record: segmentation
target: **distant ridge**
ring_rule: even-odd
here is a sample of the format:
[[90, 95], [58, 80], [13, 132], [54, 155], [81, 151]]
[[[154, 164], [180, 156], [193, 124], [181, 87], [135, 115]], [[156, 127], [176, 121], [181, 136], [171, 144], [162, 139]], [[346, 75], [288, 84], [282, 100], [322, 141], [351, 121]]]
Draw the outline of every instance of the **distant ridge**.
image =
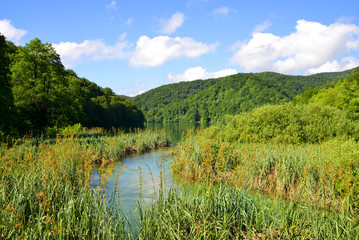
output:
[[302, 93], [309, 88], [321, 88], [329, 84], [335, 83], [340, 79], [344, 78], [352, 72], [351, 70], [340, 72], [321, 73], [305, 76], [300, 76], [286, 75], [273, 72], [251, 73], [241, 73], [229, 76], [213, 79], [182, 82], [164, 85], [146, 92], [133, 98], [132, 99], [143, 111], [148, 122], [173, 122], [177, 121], [184, 122], [206, 122], [219, 121], [227, 114], [237, 114], [243, 112], [249, 111], [253, 108], [267, 104], [279, 104], [291, 101], [297, 95]]

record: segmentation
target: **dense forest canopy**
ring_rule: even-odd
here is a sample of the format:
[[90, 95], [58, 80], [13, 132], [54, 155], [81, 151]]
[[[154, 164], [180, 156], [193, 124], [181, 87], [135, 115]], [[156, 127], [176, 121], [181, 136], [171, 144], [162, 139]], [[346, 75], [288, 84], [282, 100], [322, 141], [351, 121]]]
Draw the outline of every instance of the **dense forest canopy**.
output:
[[327, 105], [332, 106], [338, 108], [347, 112], [348, 117], [355, 120], [359, 120], [359, 68], [357, 68], [352, 71], [352, 74], [348, 75], [344, 80], [339, 81], [335, 84], [329, 85], [325, 88], [321, 89], [312, 88], [308, 89], [303, 93], [295, 97], [293, 101], [296, 104], [312, 104]]
[[306, 76], [293, 76], [280, 74], [271, 72], [255, 73], [246, 73], [238, 74], [221, 78], [188, 82], [183, 82], [162, 86], [137, 96], [132, 99], [144, 111], [147, 121], [152, 122], [169, 122], [173, 121], [190, 122], [214, 122], [222, 120], [226, 114], [236, 114], [249, 111], [256, 107], [268, 104], [279, 104], [289, 102], [296, 96], [306, 91], [307, 89], [320, 88], [329, 84], [335, 84], [339, 79], [344, 77], [351, 73], [351, 70], [343, 72], [335, 73], [325, 73]]
[[63, 127], [79, 123], [86, 127], [125, 128], [143, 127], [145, 119], [141, 110], [130, 100], [117, 95], [109, 88], [103, 88], [88, 80], [77, 76], [75, 72], [64, 67], [59, 56], [50, 43], [43, 43], [37, 38], [31, 41], [24, 46], [16, 46], [0, 34], [0, 97], [1, 101], [0, 110], [0, 135], [12, 134], [19, 135], [31, 132], [39, 133], [53, 127]]

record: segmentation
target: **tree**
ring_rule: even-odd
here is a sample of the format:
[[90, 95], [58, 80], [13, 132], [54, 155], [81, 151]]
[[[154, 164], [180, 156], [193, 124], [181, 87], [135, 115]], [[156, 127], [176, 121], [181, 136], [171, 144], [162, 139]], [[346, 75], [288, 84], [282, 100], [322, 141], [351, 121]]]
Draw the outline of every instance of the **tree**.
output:
[[65, 125], [71, 123], [68, 111], [70, 102], [67, 96], [66, 91], [68, 84], [64, 67], [61, 62], [59, 56], [49, 42], [44, 44], [37, 37], [23, 47], [19, 47], [15, 55], [11, 66], [13, 91], [15, 103], [19, 116], [20, 131], [25, 132], [30, 130], [37, 131], [43, 130], [46, 126]]
[[0, 134], [3, 133], [8, 134], [13, 126], [14, 116], [14, 100], [12, 92], [10, 86], [10, 68], [9, 70], [10, 61], [8, 51], [8, 45], [6, 41], [4, 36], [0, 34], [0, 117]]

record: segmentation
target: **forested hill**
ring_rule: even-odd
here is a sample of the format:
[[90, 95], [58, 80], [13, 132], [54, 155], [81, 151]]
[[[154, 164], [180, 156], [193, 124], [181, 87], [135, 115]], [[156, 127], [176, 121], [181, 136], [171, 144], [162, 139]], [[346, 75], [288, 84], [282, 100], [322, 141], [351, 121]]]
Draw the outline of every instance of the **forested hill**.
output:
[[172, 121], [193, 122], [206, 122], [217, 121], [227, 114], [236, 114], [242, 112], [248, 111], [258, 106], [269, 104], [278, 104], [291, 101], [295, 96], [304, 92], [309, 88], [321, 88], [331, 83], [335, 83], [339, 80], [350, 74], [351, 70], [348, 71], [332, 73], [324, 73], [307, 76], [297, 76], [285, 75], [271, 72], [255, 73], [242, 73], [216, 79], [202, 80], [165, 85], [149, 91], [133, 98], [133, 101], [141, 108], [149, 122], [168, 122]]
[[7, 135], [18, 136], [29, 133], [38, 134], [73, 125], [81, 125], [86, 127], [119, 128], [132, 128], [143, 127], [145, 119], [143, 113], [132, 101], [117, 95], [109, 88], [103, 88], [88, 80], [77, 76], [75, 72], [64, 67], [59, 56], [51, 44], [42, 42], [36, 38], [24, 46], [16, 46], [0, 34], [0, 138]]

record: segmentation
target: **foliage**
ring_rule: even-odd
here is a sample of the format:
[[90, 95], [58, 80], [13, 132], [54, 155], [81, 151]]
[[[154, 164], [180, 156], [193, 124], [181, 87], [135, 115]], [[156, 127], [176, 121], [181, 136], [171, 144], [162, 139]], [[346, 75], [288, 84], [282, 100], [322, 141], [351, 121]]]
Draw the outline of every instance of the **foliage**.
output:
[[66, 111], [70, 102], [65, 93], [68, 83], [65, 77], [65, 69], [61, 63], [59, 55], [55, 51], [49, 43], [43, 44], [39, 39], [33, 39], [30, 43], [23, 47], [19, 47], [16, 54], [13, 59], [11, 66], [13, 91], [16, 108], [21, 119], [19, 123], [21, 130], [29, 131], [31, 130], [38, 131], [44, 126], [53, 126], [57, 124], [69, 124], [67, 120], [69, 117]]
[[91, 127], [94, 126], [101, 126], [107, 128], [113, 127], [118, 128], [143, 127], [145, 119], [143, 114], [141, 110], [132, 102], [116, 95], [109, 88], [105, 88], [103, 91], [104, 94], [90, 99], [85, 103], [85, 107], [84, 109], [89, 119], [86, 125]]
[[223, 116], [227, 114], [236, 114], [249, 111], [256, 107], [268, 104], [278, 104], [291, 101], [296, 95], [301, 93], [310, 88], [320, 87], [332, 82], [336, 82], [341, 77], [348, 75], [352, 71], [347, 71], [339, 73], [323, 74], [307, 76], [292, 76], [269, 72], [260, 73], [238, 74], [221, 78], [188, 82], [183, 82], [162, 86], [132, 98], [140, 107], [144, 111], [147, 121], [152, 122], [169, 122], [173, 121], [190, 122], [214, 122], [222, 120]]
[[12, 136], [16, 131], [19, 135], [30, 133], [38, 134], [50, 128], [56, 129], [79, 123], [86, 127], [121, 128], [125, 129], [143, 127], [145, 120], [143, 113], [132, 101], [116, 95], [110, 88], [102, 88], [84, 78], [80, 78], [71, 70], [65, 70], [58, 55], [50, 43], [43, 43], [37, 38], [24, 46], [15, 47], [11, 42], [6, 42], [5, 38], [1, 36], [0, 43], [0, 56], [1, 60], [0, 73], [0, 97], [3, 103], [0, 109], [2, 117], [0, 124], [0, 135], [10, 134], [10, 131], [5, 131], [13, 125]]
[[358, 123], [348, 118], [345, 112], [334, 107], [310, 104], [308, 105], [296, 105], [289, 103], [286, 104], [273, 106], [269, 105], [257, 108], [248, 113], [244, 113], [234, 116], [226, 116], [224, 126], [214, 126], [211, 130], [213, 136], [217, 135], [224, 140], [246, 142], [258, 142], [264, 139], [270, 139], [278, 141], [291, 143], [310, 142], [316, 142], [335, 137], [353, 137], [358, 140], [359, 139], [358, 130]]
[[1, 115], [0, 122], [0, 138], [2, 134], [10, 134], [10, 129], [14, 127], [13, 123], [15, 117], [14, 104], [14, 100], [13, 95], [11, 90], [10, 79], [10, 68], [9, 70], [10, 60], [8, 46], [4, 36], [0, 34], [0, 104], [0, 117]]
[[47, 127], [46, 130], [46, 134], [49, 136], [53, 136], [58, 134], [63, 135], [74, 135], [79, 134], [85, 132], [85, 130], [83, 126], [79, 123], [76, 124], [67, 126], [68, 127], [64, 127], [60, 128], [56, 126], [52, 127]]
[[328, 86], [327, 88], [319, 90], [315, 89], [309, 89], [305, 92], [294, 99], [294, 104], [312, 104], [312, 103], [316, 104], [333, 106], [338, 108], [347, 112], [348, 116], [353, 119], [359, 119], [359, 109], [358, 105], [359, 101], [359, 68], [352, 70], [352, 74], [348, 75], [344, 80], [338, 82], [334, 85]]

